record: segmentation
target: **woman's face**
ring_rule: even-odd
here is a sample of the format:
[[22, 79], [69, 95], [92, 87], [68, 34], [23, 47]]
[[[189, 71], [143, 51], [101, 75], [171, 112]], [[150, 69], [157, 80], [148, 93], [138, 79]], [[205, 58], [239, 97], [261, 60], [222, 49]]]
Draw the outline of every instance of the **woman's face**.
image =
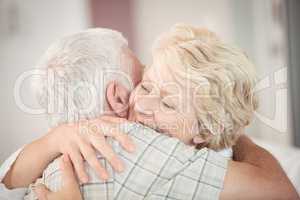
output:
[[191, 144], [192, 138], [197, 134], [199, 129], [198, 125], [192, 97], [193, 91], [189, 91], [183, 86], [177, 82], [170, 72], [167, 67], [158, 67], [152, 66], [145, 71], [142, 81], [137, 86], [131, 94], [129, 102], [130, 103], [129, 120], [141, 123], [158, 131], [164, 134], [178, 138], [187, 144]]

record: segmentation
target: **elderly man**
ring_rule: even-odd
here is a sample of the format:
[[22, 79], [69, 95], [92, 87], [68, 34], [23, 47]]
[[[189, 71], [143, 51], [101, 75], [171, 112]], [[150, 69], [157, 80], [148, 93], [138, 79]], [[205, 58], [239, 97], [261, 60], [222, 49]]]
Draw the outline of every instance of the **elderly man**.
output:
[[[211, 199], [267, 199], [275, 197], [283, 199], [290, 198], [298, 198], [296, 193], [277, 162], [269, 153], [252, 143], [249, 139], [242, 137], [238, 143], [234, 155], [236, 160], [241, 162], [230, 161], [218, 153], [206, 148], [198, 150], [186, 145], [177, 139], [160, 134], [153, 130], [137, 124], [129, 124], [118, 129], [118, 123], [115, 118], [101, 116], [105, 110], [107, 115], [123, 117], [127, 117], [129, 86], [126, 90], [126, 79], [119, 79], [123, 73], [132, 82], [134, 87], [140, 79], [140, 64], [126, 46], [126, 42], [118, 33], [109, 30], [96, 29], [87, 31], [67, 37], [50, 48], [40, 65], [52, 70], [62, 78], [68, 84], [59, 92], [54, 92], [52, 101], [59, 102], [58, 110], [50, 114], [50, 121], [52, 126], [59, 126], [50, 131], [47, 135], [14, 154], [1, 168], [1, 179], [3, 183], [1, 193], [5, 199], [14, 194], [21, 200], [27, 190], [19, 188], [29, 185], [44, 173], [41, 181], [52, 190], [56, 191], [61, 188], [62, 183], [58, 165], [56, 160], [47, 167], [49, 163], [62, 153], [69, 154], [79, 178], [84, 184], [81, 185], [81, 194], [84, 199]], [[46, 106], [51, 92], [44, 89], [49, 87], [49, 81], [43, 82], [37, 85], [40, 87], [38, 96], [41, 104]], [[96, 74], [105, 72], [105, 68], [109, 69], [107, 78], [102, 82], [106, 89], [105, 94], [103, 90], [98, 90], [89, 86], [94, 84]], [[122, 160], [123, 164], [115, 156], [110, 146], [105, 142], [103, 134], [114, 137], [124, 148], [119, 147], [117, 143], [113, 141], [112, 146]], [[90, 92], [92, 97], [99, 97], [91, 108], [87, 102]], [[106, 129], [93, 129], [93, 124], [115, 129], [107, 134]], [[65, 98], [71, 92], [72, 105], [65, 103]], [[92, 167], [86, 166], [88, 176], [84, 171], [83, 159]], [[58, 88], [59, 81], [55, 80], [53, 88]], [[26, 198], [33, 198], [29, 190]], [[99, 95], [95, 95], [94, 91], [103, 91]], [[109, 82], [118, 79], [121, 83]], [[133, 153], [132, 140], [136, 147]], [[100, 154], [96, 155], [94, 149], [99, 150]], [[77, 122], [87, 118], [88, 122]], [[72, 125], [63, 125], [67, 122], [72, 122]], [[107, 164], [105, 158], [109, 161], [112, 167]], [[106, 99], [98, 100], [105, 95]], [[110, 171], [111, 177], [105, 172]], [[128, 135], [120, 134], [125, 131]], [[8, 191], [5, 187], [13, 189]], [[86, 130], [87, 134], [81, 133]]]

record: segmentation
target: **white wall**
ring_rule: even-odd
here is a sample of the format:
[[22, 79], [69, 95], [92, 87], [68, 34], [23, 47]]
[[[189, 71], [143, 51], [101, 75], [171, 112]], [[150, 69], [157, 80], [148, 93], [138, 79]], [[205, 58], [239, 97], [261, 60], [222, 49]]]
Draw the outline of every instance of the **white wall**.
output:
[[[255, 124], [256, 135], [263, 139], [271, 141], [275, 143], [286, 145], [290, 145], [292, 141], [291, 116], [292, 118], [289, 91], [289, 87], [287, 81], [287, 71], [289, 70], [288, 61], [288, 54], [286, 22], [286, 11], [284, 1], [276, 0], [267, 0], [263, 1], [257, 0], [252, 1], [253, 5], [253, 46], [255, 50], [253, 53], [257, 67], [259, 78], [259, 84], [257, 88], [258, 93], [260, 96], [260, 106], [256, 114], [256, 119]], [[278, 13], [277, 20], [274, 20], [273, 14]]]
[[205, 1], [201, 0], [191, 0], [187, 1], [177, 0], [134, 0], [132, 11], [133, 15], [134, 34], [136, 41], [135, 51], [141, 60], [147, 64], [151, 63], [150, 51], [152, 43], [157, 36], [164, 31], [167, 31], [170, 27], [176, 23], [187, 23], [199, 26], [205, 26], [218, 33], [227, 40], [231, 41], [233, 38], [233, 22], [231, 13], [230, 2], [229, 0], [224, 0], [220, 1], [216, 0]]
[[[43, 134], [47, 131], [46, 119], [42, 116], [35, 116], [22, 112], [15, 103], [13, 94], [15, 81], [20, 74], [27, 70], [32, 69], [37, 60], [47, 48], [51, 42], [62, 36], [89, 27], [89, 13], [88, 2], [84, 0], [54, 0], [48, 1], [24, 0], [2, 0], [0, 3], [0, 69], [1, 96], [0, 105], [1, 114], [0, 119], [1, 129], [0, 152], [0, 163], [11, 153], [24, 144]], [[22, 96], [26, 103], [32, 104], [34, 99], [30, 93], [27, 81], [23, 88]]]

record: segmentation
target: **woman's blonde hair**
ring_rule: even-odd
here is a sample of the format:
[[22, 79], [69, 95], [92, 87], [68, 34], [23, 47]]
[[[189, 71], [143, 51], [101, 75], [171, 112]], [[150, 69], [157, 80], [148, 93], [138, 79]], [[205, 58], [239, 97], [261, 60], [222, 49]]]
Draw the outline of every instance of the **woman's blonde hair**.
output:
[[198, 28], [182, 24], [177, 24], [168, 32], [159, 37], [153, 48], [153, 65], [166, 66], [178, 81], [178, 83], [183, 83], [187, 89], [193, 87], [193, 101], [200, 127], [200, 135], [205, 138], [209, 138], [207, 145], [210, 148], [217, 150], [233, 146], [239, 136], [238, 130], [251, 122], [254, 112], [257, 107], [258, 103], [257, 97], [254, 92], [254, 88], [256, 80], [256, 75], [254, 66], [249, 60], [247, 56], [239, 49], [223, 42], [212, 32], [203, 28]]

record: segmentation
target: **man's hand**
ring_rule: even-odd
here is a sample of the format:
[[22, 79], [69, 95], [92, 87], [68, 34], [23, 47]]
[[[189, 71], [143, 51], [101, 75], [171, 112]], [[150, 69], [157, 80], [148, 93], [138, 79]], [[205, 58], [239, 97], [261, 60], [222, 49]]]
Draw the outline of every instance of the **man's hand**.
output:
[[62, 172], [62, 177], [63, 185], [61, 189], [57, 192], [51, 192], [45, 185], [41, 184], [37, 185], [34, 190], [39, 200], [82, 200], [82, 197], [80, 192], [79, 185], [75, 176], [72, 164], [69, 159], [68, 155], [64, 154], [60, 161], [60, 168]]
[[124, 165], [105, 138], [112, 137], [120, 143], [123, 148], [129, 152], [133, 151], [135, 147], [132, 141], [128, 135], [121, 132], [119, 127], [120, 123], [126, 122], [126, 119], [113, 117], [104, 116], [93, 120], [78, 122], [80, 123], [62, 125], [52, 130], [48, 137], [52, 146], [63, 154], [68, 154], [78, 176], [80, 181], [84, 183], [88, 181], [88, 176], [86, 173], [84, 166], [84, 159], [93, 168], [100, 178], [106, 180], [109, 176], [105, 169], [98, 160], [96, 150], [106, 159], [107, 159], [115, 170], [119, 172], [124, 171]]

